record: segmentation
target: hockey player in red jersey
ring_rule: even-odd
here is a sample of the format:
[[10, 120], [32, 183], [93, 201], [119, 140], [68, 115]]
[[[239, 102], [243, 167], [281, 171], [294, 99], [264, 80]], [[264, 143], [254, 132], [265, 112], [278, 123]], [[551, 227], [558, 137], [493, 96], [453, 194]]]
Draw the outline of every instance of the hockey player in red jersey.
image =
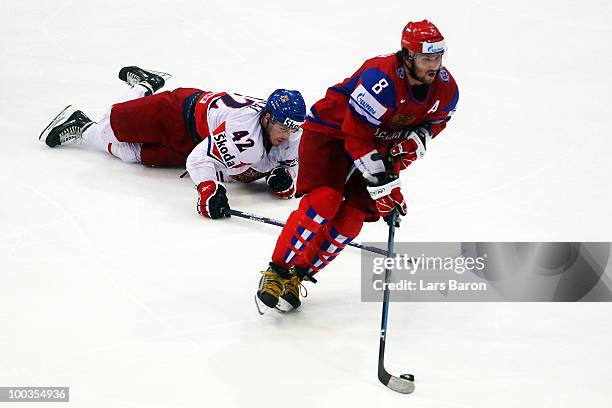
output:
[[261, 314], [265, 307], [291, 310], [300, 306], [299, 291], [302, 280], [314, 280], [313, 276], [337, 257], [347, 244], [358, 235], [364, 222], [386, 218], [395, 210], [403, 216], [407, 210], [398, 174], [416, 160], [424, 156], [429, 144], [445, 127], [455, 110], [459, 95], [458, 88], [451, 74], [441, 63], [446, 46], [443, 36], [433, 23], [425, 21], [409, 22], [402, 31], [400, 52], [369, 59], [350, 77], [328, 89], [325, 97], [312, 106], [306, 122], [299, 147], [300, 167], [297, 183], [297, 196], [302, 197], [297, 209], [291, 213], [277, 241], [268, 269], [263, 272], [255, 299]]
[[300, 92], [281, 89], [275, 91], [265, 100], [224, 92], [213, 92], [190, 88], [181, 88], [152, 95], [164, 85], [167, 74], [131, 66], [120, 69], [119, 78], [133, 87], [120, 103], [113, 105], [110, 111], [96, 124], [82, 112], [70, 106], [63, 110], [40, 135], [40, 140], [52, 147], [75, 141], [83, 142], [127, 162], [135, 162], [150, 166], [186, 166], [198, 192], [197, 209], [202, 216], [218, 219], [227, 216], [224, 211], [229, 205], [225, 188], [220, 182], [238, 181], [245, 184], [264, 177], [272, 194], [280, 198], [290, 198], [294, 195], [300, 128], [306, 117], [305, 104]]

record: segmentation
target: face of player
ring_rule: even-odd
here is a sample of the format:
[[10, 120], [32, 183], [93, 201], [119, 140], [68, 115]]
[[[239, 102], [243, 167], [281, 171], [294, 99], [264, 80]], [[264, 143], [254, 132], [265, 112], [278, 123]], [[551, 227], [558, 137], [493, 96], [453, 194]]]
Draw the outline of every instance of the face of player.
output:
[[265, 131], [269, 141], [273, 146], [277, 146], [286, 141], [291, 137], [292, 131], [287, 127], [271, 118], [269, 113], [266, 113], [262, 119]]
[[442, 63], [442, 53], [432, 54], [423, 54], [417, 53], [413, 59], [412, 73], [417, 81], [423, 84], [429, 85], [433, 82]]

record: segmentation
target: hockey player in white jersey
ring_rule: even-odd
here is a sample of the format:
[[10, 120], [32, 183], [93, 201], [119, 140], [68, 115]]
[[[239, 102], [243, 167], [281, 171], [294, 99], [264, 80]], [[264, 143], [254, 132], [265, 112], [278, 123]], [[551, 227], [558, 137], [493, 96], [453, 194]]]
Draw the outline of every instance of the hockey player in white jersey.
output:
[[246, 183], [265, 177], [271, 193], [280, 198], [290, 198], [294, 196], [299, 142], [301, 126], [305, 119], [306, 109], [303, 99], [298, 91], [278, 89], [266, 100], [225, 93], [206, 95], [199, 99], [197, 111], [201, 109], [206, 111], [208, 129], [215, 129], [188, 155], [186, 167], [198, 190], [198, 212], [206, 217], [217, 218], [227, 216], [223, 210], [229, 208], [226, 190], [220, 182], [236, 181]]
[[236, 181], [246, 183], [265, 177], [270, 192], [281, 199], [293, 197], [296, 172], [300, 127], [305, 119], [305, 104], [300, 92], [280, 89], [273, 92], [267, 100], [252, 98], [226, 92], [213, 92], [192, 88], [181, 88], [155, 94], [164, 84], [169, 75], [132, 66], [120, 69], [119, 78], [132, 86], [128, 94], [96, 123], [81, 111], [69, 106], [57, 115], [38, 138], [51, 148], [68, 143], [82, 142], [128, 162], [140, 163], [147, 166], [186, 166], [198, 190], [197, 210], [202, 216], [213, 218], [225, 217], [223, 210], [229, 207], [225, 189], [220, 182]]

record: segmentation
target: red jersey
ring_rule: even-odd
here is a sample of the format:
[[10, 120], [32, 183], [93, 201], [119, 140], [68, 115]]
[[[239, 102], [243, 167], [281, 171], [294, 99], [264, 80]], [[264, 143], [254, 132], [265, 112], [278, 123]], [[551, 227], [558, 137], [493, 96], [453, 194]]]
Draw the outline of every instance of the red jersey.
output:
[[434, 137], [442, 131], [456, 108], [459, 96], [458, 88], [452, 76], [445, 67], [441, 67], [433, 83], [427, 87], [424, 99], [417, 99], [408, 83], [406, 69], [400, 57], [396, 54], [390, 54], [369, 59], [350, 77], [328, 89], [325, 97], [312, 106], [306, 122], [303, 126], [305, 129], [322, 133], [345, 140], [345, 148], [354, 160], [376, 149], [382, 152], [390, 144], [396, 142], [394, 132], [426, 126]]

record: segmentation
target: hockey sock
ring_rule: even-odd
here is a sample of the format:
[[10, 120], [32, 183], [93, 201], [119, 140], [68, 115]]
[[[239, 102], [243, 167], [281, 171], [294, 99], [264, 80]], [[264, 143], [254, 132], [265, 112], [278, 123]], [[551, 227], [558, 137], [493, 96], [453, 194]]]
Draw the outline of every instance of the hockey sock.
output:
[[141, 163], [141, 149], [142, 145], [137, 143], [129, 143], [120, 142], [116, 143], [108, 143], [108, 152], [112, 155], [118, 158], [124, 162], [133, 163]]
[[92, 146], [101, 151], [107, 152], [123, 161], [131, 163], [140, 162], [141, 144], [133, 143], [126, 143], [118, 141], [114, 133], [110, 123], [110, 115], [107, 114], [97, 123], [92, 124], [82, 135], [84, 143]]
[[272, 261], [278, 265], [285, 268], [289, 268], [298, 255], [302, 252], [307, 245], [316, 235], [323, 225], [327, 223], [329, 219], [334, 217], [342, 201], [342, 197], [340, 193], [328, 187], [317, 187], [305, 195], [301, 200], [297, 210], [293, 211], [290, 215], [277, 241], [275, 249], [272, 256]]
[[124, 94], [122, 96], [116, 103], [120, 103], [144, 97], [149, 90], [148, 88], [147, 88], [143, 85], [137, 84], [131, 88]]
[[338, 255], [359, 233], [363, 225], [365, 214], [359, 209], [345, 202], [340, 207], [335, 217], [327, 224], [322, 229], [312, 242], [308, 245], [300, 256], [295, 260], [295, 265], [306, 270], [309, 275], [313, 275], [317, 273], [335, 259]]

